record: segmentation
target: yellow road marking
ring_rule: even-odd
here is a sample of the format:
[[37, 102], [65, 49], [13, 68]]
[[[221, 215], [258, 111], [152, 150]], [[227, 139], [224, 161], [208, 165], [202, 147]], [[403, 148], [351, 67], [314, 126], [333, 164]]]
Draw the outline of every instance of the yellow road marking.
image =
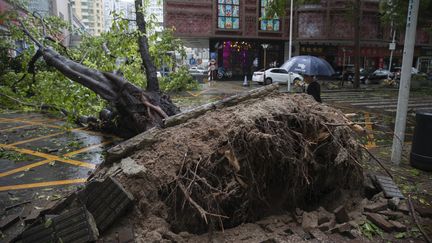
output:
[[3, 119], [5, 121], [11, 122], [24, 123], [34, 125], [38, 125], [47, 127], [56, 128], [63, 128], [62, 126], [54, 125], [47, 124], [43, 122], [32, 121], [26, 120], [17, 119], [7, 118], [0, 118]]
[[375, 142], [374, 137], [372, 125], [370, 116], [371, 115], [367, 112], [364, 113], [365, 121], [365, 126], [368, 131], [367, 138], [368, 136], [368, 143], [366, 144], [366, 148], [373, 148], [377, 147]]
[[0, 174], [0, 178], [3, 177], [16, 173], [28, 170], [29, 169], [36, 167], [52, 162], [54, 160], [47, 159], [45, 160], [44, 160], [37, 162], [24, 166], [11, 170], [1, 173]]
[[78, 150], [67, 153], [62, 156], [66, 157], [70, 157], [77, 154], [88, 151], [92, 149], [96, 148], [112, 143], [112, 141], [108, 141], [98, 144], [92, 145], [88, 147], [83, 148]]
[[70, 131], [68, 132], [75, 131], [79, 131], [83, 129], [84, 128], [75, 128], [75, 129], [64, 131], [56, 133], [50, 134], [43, 136], [33, 138], [26, 140], [19, 141], [8, 145], [14, 146], [18, 145], [35, 141], [55, 136], [60, 135], [64, 133]]
[[[1, 173], [0, 174], [0, 178], [3, 177], [16, 173], [20, 172], [49, 163], [56, 160], [52, 159], [46, 159], [41, 161], [40, 161], [24, 166], [11, 170]], [[89, 150], [105, 145], [112, 143], [112, 141], [107, 141], [102, 143], [83, 148], [63, 155], [63, 157], [70, 157], [77, 154], [88, 151]], [[71, 162], [68, 159], [69, 163]], [[62, 162], [64, 161], [59, 161]], [[83, 166], [86, 167], [88, 166]]]
[[74, 184], [85, 183], [87, 179], [83, 178], [79, 178], [81, 179], [61, 180], [55, 181], [41, 182], [37, 183], [23, 184], [6, 186], [2, 186], [0, 187], [0, 191], [16, 190], [20, 189], [24, 189], [41, 187], [54, 186], [61, 185]]
[[197, 93], [195, 93], [188, 91], [186, 92], [188, 93], [194, 97], [200, 96], [202, 94], [210, 90], [207, 89], [202, 91], [201, 91]]
[[46, 138], [47, 138], [63, 134], [64, 133], [66, 132], [57, 132], [59, 133], [54, 133], [43, 136], [33, 138], [25, 140], [20, 141], [10, 144], [7, 145], [14, 146], [22, 144], [31, 142], [39, 140]]
[[11, 145], [0, 144], [0, 147], [11, 149], [24, 154], [34, 155], [35, 156], [40, 157], [51, 160], [54, 160], [79, 166], [85, 167], [93, 169], [94, 169], [96, 165], [88, 163], [75, 160], [67, 159], [62, 158], [58, 156], [52, 155], [26, 149], [15, 147]]
[[34, 125], [28, 124], [26, 125], [25, 125], [14, 127], [7, 128], [0, 130], [0, 132], [2, 132], [14, 130], [27, 127], [32, 126]]

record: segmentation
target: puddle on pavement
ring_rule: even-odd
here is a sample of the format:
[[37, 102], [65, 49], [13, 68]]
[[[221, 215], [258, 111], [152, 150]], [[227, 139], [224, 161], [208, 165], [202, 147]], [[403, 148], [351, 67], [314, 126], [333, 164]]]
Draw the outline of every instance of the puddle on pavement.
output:
[[38, 113], [11, 113], [7, 114], [0, 114], [0, 139], [0, 162], [2, 166], [0, 170], [0, 209], [29, 199], [35, 205], [42, 205], [47, 202], [60, 197], [54, 195], [62, 195], [73, 190], [85, 180], [97, 165], [103, 162], [105, 151], [122, 140], [116, 137], [92, 132], [81, 129], [68, 131], [63, 127], [66, 123], [64, 120]]

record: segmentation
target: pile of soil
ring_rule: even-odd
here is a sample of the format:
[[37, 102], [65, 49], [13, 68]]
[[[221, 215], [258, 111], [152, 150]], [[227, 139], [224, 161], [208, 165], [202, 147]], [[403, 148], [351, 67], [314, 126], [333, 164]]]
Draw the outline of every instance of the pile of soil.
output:
[[137, 200], [136, 207], [127, 215], [127, 221], [133, 223], [136, 234], [146, 240], [163, 238], [173, 240], [186, 233], [199, 234], [214, 230], [226, 229], [248, 222], [254, 222], [266, 216], [308, 205], [318, 206], [323, 196], [339, 190], [362, 190], [363, 172], [359, 162], [361, 158], [361, 147], [356, 141], [347, 119], [340, 111], [316, 102], [307, 95], [301, 94], [292, 95], [275, 92], [263, 97], [244, 101], [236, 105], [214, 110], [176, 126], [158, 130], [151, 143], [119, 162], [99, 168], [94, 176], [99, 177], [114, 175]]

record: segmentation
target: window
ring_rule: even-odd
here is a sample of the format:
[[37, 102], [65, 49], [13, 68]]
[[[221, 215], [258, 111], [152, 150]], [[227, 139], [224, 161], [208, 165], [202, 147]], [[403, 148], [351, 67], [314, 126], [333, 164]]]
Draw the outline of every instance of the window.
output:
[[260, 24], [260, 30], [269, 31], [280, 31], [280, 20], [276, 14], [273, 18], [266, 16], [266, 12], [268, 4], [272, 2], [272, 0], [260, 0], [260, 15], [261, 19]]
[[241, 0], [218, 0], [218, 28], [223, 29], [239, 29], [239, 1]]

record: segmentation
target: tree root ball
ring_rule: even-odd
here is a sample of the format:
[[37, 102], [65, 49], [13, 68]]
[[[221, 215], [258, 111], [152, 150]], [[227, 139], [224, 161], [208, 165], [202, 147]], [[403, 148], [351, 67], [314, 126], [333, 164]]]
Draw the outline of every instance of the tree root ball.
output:
[[[136, 162], [146, 167], [148, 177], [139, 179], [119, 174], [118, 177], [133, 194], [150, 205], [165, 205], [164, 209], [151, 209], [146, 214], [159, 215], [171, 224], [171, 229], [176, 232], [186, 231], [194, 233], [202, 233], [211, 229], [230, 228], [245, 222], [253, 222], [265, 216], [281, 210], [291, 210], [306, 204], [318, 204], [323, 196], [336, 190], [362, 190], [363, 174], [360, 162], [362, 158], [361, 147], [342, 112], [315, 101], [305, 94], [282, 94], [275, 92], [263, 97], [244, 101], [234, 106], [217, 109], [179, 125], [160, 130], [154, 143], [136, 152], [132, 157]], [[138, 227], [146, 227], [142, 221]], [[160, 211], [167, 210], [166, 215]]]

